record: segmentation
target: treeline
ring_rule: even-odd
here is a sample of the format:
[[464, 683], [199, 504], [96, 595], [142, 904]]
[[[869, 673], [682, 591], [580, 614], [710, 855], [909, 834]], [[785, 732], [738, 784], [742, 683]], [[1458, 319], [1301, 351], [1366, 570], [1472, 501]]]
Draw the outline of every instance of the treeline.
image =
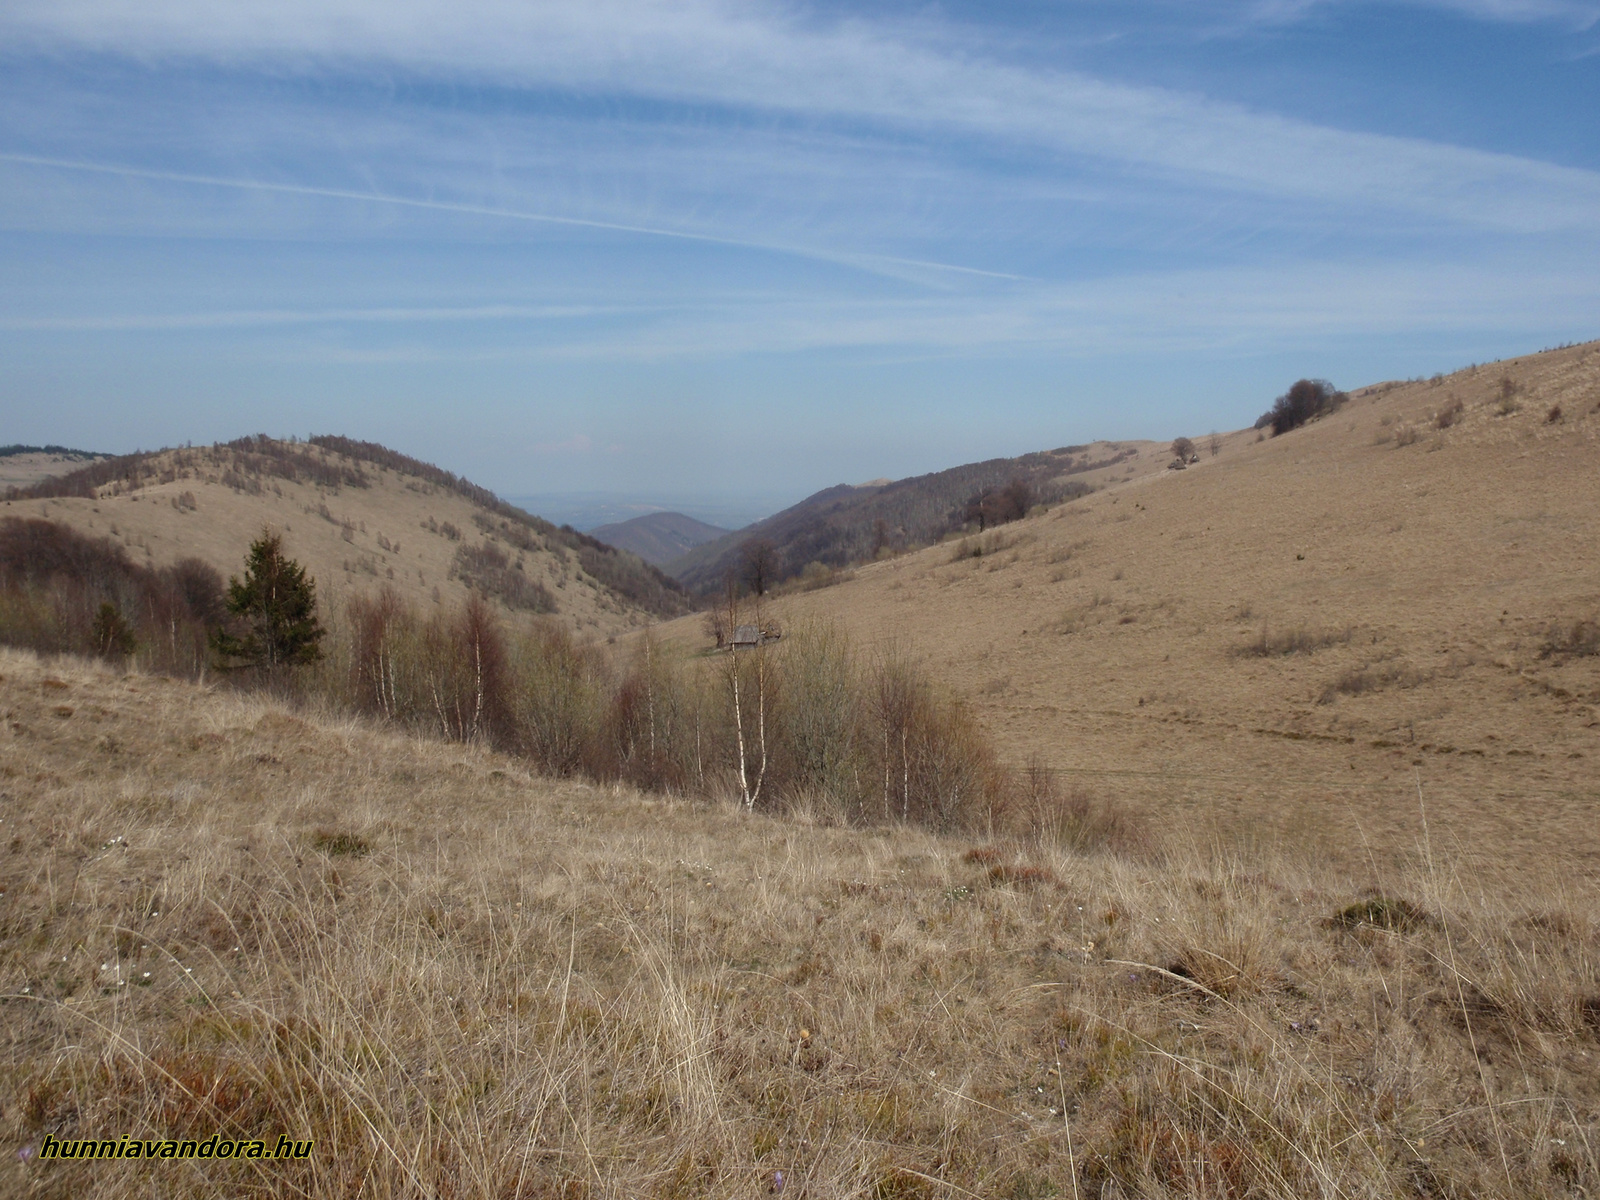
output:
[[131, 561], [122, 545], [109, 539], [88, 537], [64, 525], [40, 519], [0, 518], [0, 642], [41, 652], [90, 655], [123, 661], [138, 653], [141, 664], [152, 671], [194, 677], [204, 672], [209, 662], [208, 636], [225, 618], [223, 581], [216, 569], [193, 557], [158, 570]]
[[20, 455], [42, 453], [80, 459], [90, 459], [102, 457], [95, 452], [85, 451], [54, 444], [42, 445], [11, 444], [0, 447], [0, 458], [14, 457]]
[[130, 491], [150, 483], [169, 483], [183, 477], [212, 473], [226, 485], [250, 491], [250, 482], [268, 479], [308, 483], [335, 493], [342, 487], [365, 488], [370, 483], [359, 468], [309, 451], [301, 443], [278, 441], [259, 434], [200, 449], [184, 448], [154, 452], [139, 452], [95, 461], [62, 475], [51, 477], [25, 487], [8, 489], [4, 499], [95, 498], [101, 488], [109, 486]]
[[543, 773], [628, 783], [646, 791], [733, 799], [752, 810], [787, 811], [800, 808], [832, 820], [856, 823], [907, 822], [941, 828], [1101, 838], [1121, 827], [1106, 809], [1056, 790], [1048, 771], [1014, 772], [998, 759], [991, 740], [965, 704], [936, 685], [915, 662], [891, 649], [862, 658], [832, 626], [805, 627], [758, 649], [687, 655], [661, 647], [647, 634], [620, 660], [597, 647], [581, 645], [554, 622], [509, 629], [477, 595], [456, 611], [420, 613], [389, 589], [350, 601], [315, 683], [340, 705], [451, 740], [480, 741], [526, 758]]
[[[1054, 790], [1048, 771], [1011, 771], [965, 704], [936, 685], [914, 661], [890, 648], [862, 657], [835, 628], [809, 626], [756, 649], [693, 654], [667, 650], [646, 634], [623, 656], [580, 643], [553, 620], [508, 624], [478, 592], [458, 609], [418, 611], [391, 589], [353, 598], [316, 628], [314, 589], [304, 586], [305, 611], [273, 618], [262, 600], [253, 625], [248, 594], [276, 540], [258, 541], [244, 582], [225, 586], [214, 568], [192, 559], [158, 571], [133, 562], [119, 544], [40, 519], [0, 519], [0, 642], [45, 653], [92, 655], [162, 673], [197, 677], [215, 669], [237, 686], [262, 686], [451, 740], [486, 744], [525, 758], [542, 773], [619, 782], [666, 794], [732, 798], [753, 811], [806, 810], [830, 820], [861, 823], [899, 822], [1075, 839], [1116, 837], [1121, 825], [1108, 810]], [[249, 655], [240, 648], [291, 618], [315, 635], [306, 653], [279, 657], [305, 665], [267, 668], [271, 655]], [[732, 626], [761, 616], [736, 608], [723, 615]], [[294, 576], [299, 566], [286, 560], [277, 566]]]

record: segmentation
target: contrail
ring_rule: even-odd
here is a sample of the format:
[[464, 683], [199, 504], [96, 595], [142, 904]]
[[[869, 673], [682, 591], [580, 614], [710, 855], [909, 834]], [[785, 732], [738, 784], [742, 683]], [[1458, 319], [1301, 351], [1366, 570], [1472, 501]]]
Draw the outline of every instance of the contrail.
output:
[[0, 161], [91, 173], [240, 190], [261, 191], [371, 203], [553, 225], [593, 229], [742, 248], [831, 262], [876, 274], [886, 273], [882, 268], [892, 266], [939, 271], [1020, 282], [1028, 277], [939, 262], [873, 254], [854, 254], [665, 228], [541, 213], [456, 202], [432, 200], [309, 185], [247, 180], [0, 152]]
[[0, 329], [15, 331], [119, 331], [224, 328], [342, 322], [423, 322], [489, 320], [557, 320], [649, 310], [645, 307], [487, 305], [455, 308], [431, 307], [399, 308], [351, 308], [316, 310], [275, 309], [204, 313], [148, 314], [95, 317], [42, 317], [0, 318]]

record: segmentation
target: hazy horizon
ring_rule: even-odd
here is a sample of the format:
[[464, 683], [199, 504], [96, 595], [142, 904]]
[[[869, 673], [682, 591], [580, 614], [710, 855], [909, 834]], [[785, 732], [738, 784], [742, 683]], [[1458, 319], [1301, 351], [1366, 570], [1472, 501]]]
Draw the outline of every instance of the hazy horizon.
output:
[[602, 0], [586, 5], [285, 0], [218, 7], [187, 0], [16, 0], [0, 13], [0, 439], [121, 450], [286, 430], [346, 432], [439, 464], [506, 495], [801, 497], [838, 481], [900, 476], [1097, 438], [1165, 438], [1247, 425], [1296, 377], [1325, 377], [1344, 387], [1441, 371], [1600, 335], [1600, 10], [1597, 0], [1240, 0], [969, 4]]

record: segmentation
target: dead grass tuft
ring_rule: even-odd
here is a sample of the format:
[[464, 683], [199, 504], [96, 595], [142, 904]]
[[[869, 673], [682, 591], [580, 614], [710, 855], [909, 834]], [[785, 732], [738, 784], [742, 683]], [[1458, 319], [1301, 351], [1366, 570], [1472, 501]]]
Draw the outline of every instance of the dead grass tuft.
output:
[[312, 834], [311, 843], [313, 849], [333, 857], [341, 856], [362, 857], [370, 853], [370, 846], [365, 838], [353, 833], [320, 828]]
[[1329, 919], [1332, 925], [1347, 929], [1366, 927], [1399, 932], [1411, 932], [1435, 923], [1421, 908], [1409, 901], [1402, 899], [1378, 896], [1353, 903], [1338, 911]]

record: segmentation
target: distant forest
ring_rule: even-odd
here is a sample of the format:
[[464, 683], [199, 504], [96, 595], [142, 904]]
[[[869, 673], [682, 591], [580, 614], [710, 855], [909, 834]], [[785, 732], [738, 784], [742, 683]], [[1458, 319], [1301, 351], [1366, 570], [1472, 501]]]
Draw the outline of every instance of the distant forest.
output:
[[106, 457], [98, 452], [85, 451], [52, 444], [41, 446], [18, 444], [0, 446], [0, 458], [4, 458], [33, 453], [43, 453], [82, 458]]
[[996, 503], [1006, 492], [1027, 498], [1022, 506], [1058, 504], [1093, 490], [1075, 476], [1136, 457], [1138, 450], [1112, 445], [1099, 447], [1076, 445], [1010, 458], [993, 459], [875, 486], [840, 485], [823, 491], [768, 519], [695, 549], [667, 565], [688, 589], [701, 594], [717, 589], [730, 571], [739, 571], [745, 544], [753, 539], [771, 542], [776, 561], [773, 583], [800, 576], [812, 562], [834, 570], [870, 560], [886, 550], [894, 554], [938, 541], [948, 533], [1026, 515]]

